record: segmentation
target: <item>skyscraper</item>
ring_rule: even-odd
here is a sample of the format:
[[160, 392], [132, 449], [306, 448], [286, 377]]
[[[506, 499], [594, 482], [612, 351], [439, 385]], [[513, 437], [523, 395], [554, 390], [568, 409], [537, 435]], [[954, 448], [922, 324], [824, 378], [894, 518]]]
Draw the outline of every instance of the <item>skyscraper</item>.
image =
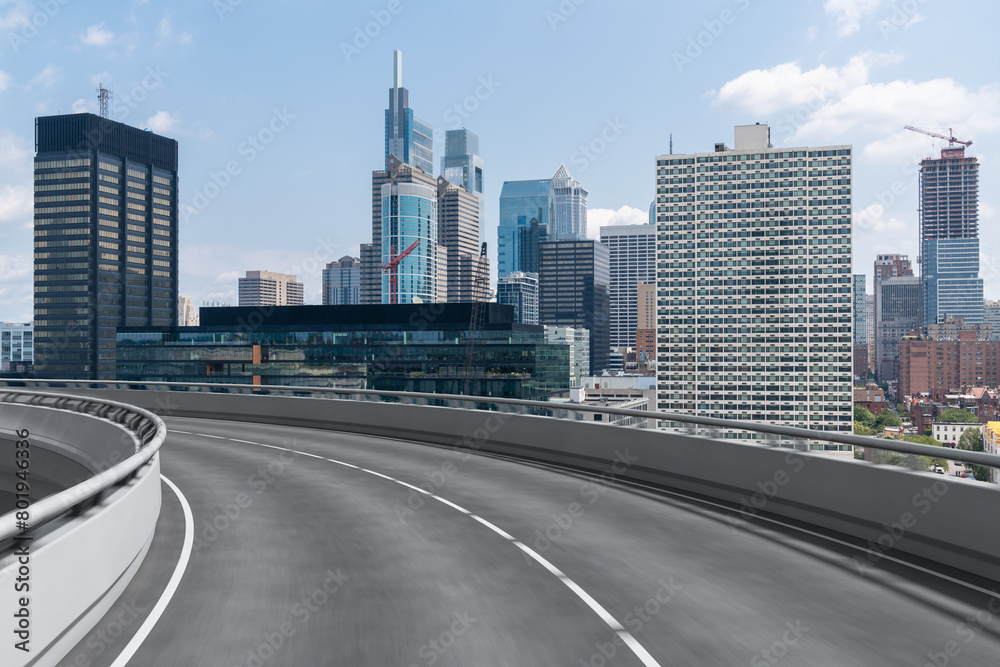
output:
[[[500, 197], [497, 258], [498, 266], [498, 278], [515, 271], [531, 271], [531, 267], [527, 267], [522, 260], [521, 237], [522, 230], [530, 228], [533, 221], [537, 227], [542, 227], [547, 236], [550, 229], [550, 221], [555, 217], [555, 195], [551, 179], [522, 181], [506, 181], [503, 185]], [[536, 239], [541, 234], [539, 229], [535, 234]]]
[[[439, 248], [446, 253], [447, 290], [445, 300], [452, 303], [486, 300], [489, 289], [489, 273], [488, 258], [480, 258], [480, 199], [459, 184], [450, 183], [444, 176], [437, 178]], [[478, 274], [485, 281], [477, 285], [476, 280]]]
[[116, 328], [122, 326], [172, 326], [177, 324], [178, 282], [177, 259], [178, 221], [178, 194], [177, 187], [178, 143], [174, 140], [89, 113], [38, 117], [35, 128], [36, 154], [34, 166], [35, 194], [35, 370], [41, 377], [75, 379], [114, 379], [116, 371]]
[[978, 162], [976, 157], [965, 157], [965, 147], [942, 148], [940, 159], [923, 159], [920, 171], [920, 208], [919, 212], [921, 253], [919, 259], [924, 292], [923, 326], [943, 322], [946, 316], [960, 316], [968, 323], [983, 322], [983, 281], [979, 276], [978, 195]]
[[479, 223], [482, 228], [485, 215], [484, 182], [484, 162], [479, 153], [479, 136], [464, 128], [459, 130], [448, 130], [445, 134], [445, 154], [442, 159], [441, 174], [448, 182], [464, 186], [467, 191], [479, 198]]
[[610, 347], [609, 330], [609, 298], [608, 285], [610, 281], [609, 254], [607, 247], [595, 240], [581, 239], [577, 240], [547, 241], [540, 244], [539, 277], [539, 324], [583, 328], [589, 331], [589, 345], [590, 372], [597, 374], [608, 368]]
[[199, 322], [199, 312], [195, 307], [191, 298], [186, 296], [180, 295], [178, 303], [178, 326], [198, 326]]
[[767, 124], [735, 127], [735, 150], [717, 143], [714, 152], [663, 155], [656, 157], [657, 213], [657, 364], [659, 409], [707, 416], [768, 422], [847, 432], [852, 431], [852, 272], [851, 268], [852, 150], [850, 146], [772, 148]]
[[600, 227], [600, 240], [609, 250], [610, 274], [610, 333], [611, 347], [631, 347], [635, 346], [638, 311], [638, 283], [655, 283], [656, 241], [656, 225], [609, 225]]
[[637, 308], [637, 320], [635, 344], [635, 349], [638, 362], [643, 363], [655, 360], [656, 294], [656, 287], [655, 282], [646, 283], [640, 282], [637, 286], [638, 301]]
[[867, 345], [866, 312], [866, 274], [854, 274], [853, 279], [853, 343], [856, 345]]
[[564, 164], [561, 164], [553, 176], [552, 181], [555, 198], [555, 215], [549, 230], [549, 237], [554, 240], [565, 239], [586, 238], [587, 230], [587, 200], [588, 192], [570, 174]]
[[393, 87], [389, 91], [389, 105], [385, 112], [385, 161], [393, 154], [407, 164], [419, 167], [429, 174], [433, 173], [433, 127], [416, 118], [408, 104], [408, 90], [402, 86], [402, 53], [397, 49], [394, 53]]
[[239, 306], [292, 306], [304, 304], [304, 287], [302, 283], [297, 281], [297, 276], [267, 271], [247, 271], [245, 277], [238, 280]]
[[360, 259], [348, 255], [326, 265], [322, 275], [323, 305], [356, 305], [360, 303], [360, 291], [361, 263]]
[[514, 322], [520, 324], [539, 324], [538, 293], [539, 292], [538, 277], [537, 273], [513, 272], [499, 279], [497, 285], [497, 303], [514, 306]]
[[883, 279], [877, 286], [875, 302], [876, 313], [875, 368], [879, 381], [895, 380], [899, 377], [900, 341], [914, 330], [920, 331], [923, 311], [922, 304], [922, 285], [920, 277], [910, 275]]
[[[874, 340], [872, 366], [880, 380], [894, 379], [898, 372], [898, 343], [901, 338], [915, 328], [920, 328], [922, 314], [911, 309], [920, 307], [922, 302], [914, 290], [914, 285], [920, 285], [920, 281], [914, 277], [911, 261], [905, 254], [878, 254], [874, 264]], [[882, 284], [894, 280], [890, 289], [883, 291]], [[897, 279], [908, 278], [902, 282]]]

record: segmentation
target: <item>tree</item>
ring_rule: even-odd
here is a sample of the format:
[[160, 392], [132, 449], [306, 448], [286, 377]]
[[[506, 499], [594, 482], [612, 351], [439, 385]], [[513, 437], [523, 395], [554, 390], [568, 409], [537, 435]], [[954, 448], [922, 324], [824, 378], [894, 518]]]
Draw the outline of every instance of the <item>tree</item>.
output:
[[870, 427], [863, 423], [859, 421], [854, 421], [854, 435], [870, 436], [875, 435], [875, 431]]
[[927, 428], [926, 430], [925, 428], [924, 435], [927, 436], [933, 436], [933, 429], [931, 428]]
[[897, 427], [901, 426], [902, 422], [898, 414], [888, 409], [881, 412], [877, 418], [875, 424], [876, 429], [880, 431], [885, 427]]
[[[984, 444], [981, 430], [974, 427], [970, 427], [965, 429], [960, 438], [957, 447], [962, 450], [969, 451], [980, 452], [984, 451]], [[976, 480], [984, 482], [991, 482], [991, 472], [988, 467], [974, 464], [971, 464], [970, 467]]]
[[867, 428], [870, 429], [874, 428], [876, 420], [875, 416], [866, 408], [860, 405], [856, 405], [854, 408], [854, 421], [859, 422]]
[[942, 411], [938, 417], [937, 421], [941, 422], [956, 423], [978, 423], [979, 421], [976, 415], [966, 410], [962, 410], [954, 408], [949, 408]]

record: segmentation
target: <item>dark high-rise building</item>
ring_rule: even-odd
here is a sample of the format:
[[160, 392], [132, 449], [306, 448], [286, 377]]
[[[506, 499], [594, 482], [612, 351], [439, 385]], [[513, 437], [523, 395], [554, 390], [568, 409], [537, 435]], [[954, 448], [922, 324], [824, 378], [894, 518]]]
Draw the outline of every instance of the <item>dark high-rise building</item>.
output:
[[445, 134], [445, 151], [441, 166], [441, 175], [448, 181], [455, 184], [464, 186], [467, 191], [477, 197], [479, 202], [479, 218], [480, 228], [485, 217], [484, 178], [484, 162], [479, 153], [479, 136], [464, 128], [459, 130], [448, 130]]
[[323, 305], [356, 305], [360, 303], [360, 286], [361, 262], [359, 258], [348, 256], [344, 256], [338, 260], [328, 263], [323, 271]]
[[177, 243], [178, 239], [178, 143], [174, 140], [89, 113], [37, 117], [35, 132], [36, 155], [34, 165], [35, 196], [34, 211], [35, 247], [34, 273], [35, 371], [43, 377], [73, 379], [114, 379], [116, 375], [116, 328], [139, 326], [176, 326], [178, 293]]
[[590, 370], [592, 374], [599, 374], [608, 367], [610, 347], [609, 312], [610, 302], [609, 292], [610, 272], [608, 248], [596, 240], [543, 241], [539, 247], [539, 323], [543, 325], [565, 326], [587, 328], [590, 333]]
[[539, 251], [540, 243], [548, 239], [547, 227], [536, 219], [532, 219], [528, 225], [518, 227], [516, 231], [518, 243], [521, 272], [537, 274], [539, 267]]

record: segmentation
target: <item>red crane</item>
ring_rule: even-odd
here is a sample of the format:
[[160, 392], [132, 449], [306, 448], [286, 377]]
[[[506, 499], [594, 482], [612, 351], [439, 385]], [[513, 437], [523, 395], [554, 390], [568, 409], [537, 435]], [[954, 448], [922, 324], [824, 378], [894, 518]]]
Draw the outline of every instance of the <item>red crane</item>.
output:
[[949, 136], [947, 136], [927, 130], [907, 125], [903, 128], [909, 130], [949, 141], [949, 147], [956, 143], [966, 147], [970, 146], [973, 142], [960, 140], [955, 137], [951, 128], [949, 128]]
[[393, 244], [390, 249], [390, 261], [386, 263], [382, 266], [382, 271], [389, 271], [390, 293], [390, 304], [398, 304], [398, 285], [397, 270], [399, 263], [415, 249], [419, 246], [420, 242], [418, 239], [402, 252], [396, 256], [397, 245]]

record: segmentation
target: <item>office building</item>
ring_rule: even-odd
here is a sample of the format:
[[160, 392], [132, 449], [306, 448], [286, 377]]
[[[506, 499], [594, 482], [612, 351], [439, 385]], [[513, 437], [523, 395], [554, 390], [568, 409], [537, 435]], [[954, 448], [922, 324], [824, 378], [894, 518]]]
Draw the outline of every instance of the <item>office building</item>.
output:
[[[874, 263], [872, 337], [870, 341], [870, 365], [881, 381], [896, 377], [898, 353], [898, 340], [912, 329], [920, 326], [920, 322], [912, 322], [912, 311], [902, 311], [897, 308], [890, 309], [890, 316], [902, 316], [902, 323], [898, 326], [890, 324], [884, 330], [879, 324], [879, 304], [882, 294], [881, 285], [883, 281], [890, 279], [914, 277], [912, 265], [907, 255], [899, 254], [878, 254]], [[904, 293], [912, 297], [912, 288], [905, 288]], [[899, 288], [894, 288], [894, 294], [900, 295]], [[882, 368], [882, 361], [887, 362], [886, 369]]]
[[487, 300], [489, 293], [489, 259], [480, 255], [480, 198], [468, 191], [463, 185], [451, 183], [442, 176], [437, 179], [438, 248], [445, 253], [445, 270], [447, 281], [445, 300], [450, 303], [456, 303]]
[[964, 146], [942, 149], [940, 159], [922, 159], [919, 180], [919, 238], [921, 246], [920, 262], [924, 293], [923, 326], [941, 322], [948, 316], [962, 317], [969, 324], [983, 321], [983, 281], [979, 276], [978, 193], [979, 164], [976, 157], [966, 157]]
[[322, 293], [323, 305], [360, 305], [361, 260], [348, 255], [327, 264], [322, 273]]
[[1000, 340], [1000, 300], [984, 300], [984, 322], [989, 325], [991, 331], [990, 340]]
[[600, 242], [609, 248], [610, 282], [609, 286], [610, 304], [610, 333], [611, 347], [631, 347], [635, 345], [638, 314], [638, 283], [655, 283], [656, 230], [654, 225], [608, 225], [600, 228]]
[[877, 286], [879, 282], [887, 278], [896, 277], [910, 276], [914, 275], [911, 263], [907, 255], [899, 254], [878, 254], [874, 266], [874, 281], [873, 285]]
[[924, 392], [937, 396], [945, 392], [960, 392], [971, 387], [997, 387], [1000, 383], [1000, 341], [978, 341], [975, 330], [960, 331], [959, 340], [931, 340], [906, 337], [899, 344], [899, 396], [918, 396]]
[[267, 271], [247, 271], [245, 277], [238, 280], [239, 306], [244, 307], [275, 306], [290, 306], [303, 305], [304, 299], [304, 285], [297, 281], [297, 276]]
[[537, 273], [514, 272], [499, 279], [497, 285], [497, 303], [509, 305], [514, 308], [514, 323], [535, 325], [539, 324], [538, 296], [539, 290]]
[[587, 228], [587, 200], [588, 192], [571, 175], [563, 163], [551, 178], [555, 197], [555, 215], [549, 230], [549, 236], [556, 240], [586, 238]]
[[448, 182], [463, 186], [470, 193], [476, 196], [479, 201], [479, 220], [481, 229], [485, 218], [484, 175], [484, 161], [480, 155], [479, 136], [464, 128], [459, 130], [448, 130], [445, 134], [445, 152], [441, 165], [441, 174]]
[[24, 323], [0, 322], [0, 370], [7, 371], [13, 368], [22, 367], [26, 364], [32, 364], [34, 360], [34, 328], [32, 322]]
[[898, 376], [900, 358], [899, 354], [901, 338], [921, 329], [922, 315], [922, 285], [919, 278], [913, 275], [883, 279], [878, 283], [875, 302], [876, 310], [876, 351], [875, 368], [879, 381], [895, 380]]
[[88, 113], [39, 117], [35, 124], [34, 279], [34, 345], [36, 374], [48, 378], [111, 380], [115, 377], [115, 330], [122, 326], [172, 326], [177, 324], [178, 282], [177, 259], [178, 219], [177, 167], [179, 146], [175, 140]]
[[[465, 367], [471, 304], [440, 304], [429, 318], [426, 304], [386, 305], [276, 307], [260, 326], [248, 327], [256, 311], [246, 308], [202, 308], [202, 325], [195, 328], [155, 327], [124, 328], [118, 332], [118, 375], [121, 380], [231, 383], [286, 386], [366, 388], [375, 390], [465, 394]], [[569, 396], [569, 344], [547, 342], [544, 328], [513, 323], [512, 307], [488, 304], [477, 340], [478, 354], [486, 369], [474, 375], [470, 395], [540, 400]]]
[[551, 345], [568, 346], [569, 387], [580, 387], [584, 377], [590, 374], [591, 345], [590, 347], [591, 334], [588, 329], [581, 327], [571, 327], [551, 325], [544, 325], [545, 341]]
[[589, 330], [589, 351], [590, 371], [596, 374], [608, 368], [610, 347], [609, 328], [609, 253], [607, 247], [594, 240], [565, 240], [561, 241], [547, 241], [540, 244], [539, 279], [539, 322], [543, 325], [583, 328]]
[[855, 345], [867, 343], [866, 310], [867, 293], [866, 290], [866, 276], [863, 274], [854, 274], [853, 279], [853, 341]]
[[873, 362], [874, 358], [875, 328], [875, 299], [874, 294], [867, 294], [865, 302], [865, 318], [868, 364], [869, 370], [874, 370]]
[[179, 297], [178, 306], [178, 326], [197, 326], [199, 316], [198, 311], [195, 307], [191, 298], [183, 295]]
[[[537, 252], [537, 244], [543, 236], [547, 237], [550, 229], [550, 221], [555, 217], [555, 195], [551, 179], [524, 181], [508, 181], [503, 184], [500, 197], [497, 257], [499, 278], [516, 271], [537, 273], [537, 266], [529, 265], [531, 251]], [[522, 234], [528, 234], [530, 238], [526, 247], [522, 248]]]
[[645, 364], [655, 360], [656, 356], [655, 341], [656, 313], [656, 288], [655, 277], [653, 282], [645, 283], [640, 282], [637, 286], [637, 323], [635, 343], [635, 350], [640, 367]]
[[[852, 286], [851, 251], [852, 215], [852, 150], [850, 146], [772, 148], [768, 125], [736, 126], [734, 149], [718, 142], [713, 152], [663, 155], [656, 157], [657, 207], [657, 371], [660, 410], [847, 432], [852, 432]], [[747, 434], [729, 433], [730, 437], [751, 437]]]
[[389, 91], [389, 105], [385, 112], [385, 145], [384, 160], [388, 160], [390, 155], [394, 155], [405, 163], [419, 168], [428, 174], [433, 173], [433, 127], [417, 118], [409, 106], [408, 91], [402, 84], [402, 55], [400, 51], [394, 51], [393, 87]]

